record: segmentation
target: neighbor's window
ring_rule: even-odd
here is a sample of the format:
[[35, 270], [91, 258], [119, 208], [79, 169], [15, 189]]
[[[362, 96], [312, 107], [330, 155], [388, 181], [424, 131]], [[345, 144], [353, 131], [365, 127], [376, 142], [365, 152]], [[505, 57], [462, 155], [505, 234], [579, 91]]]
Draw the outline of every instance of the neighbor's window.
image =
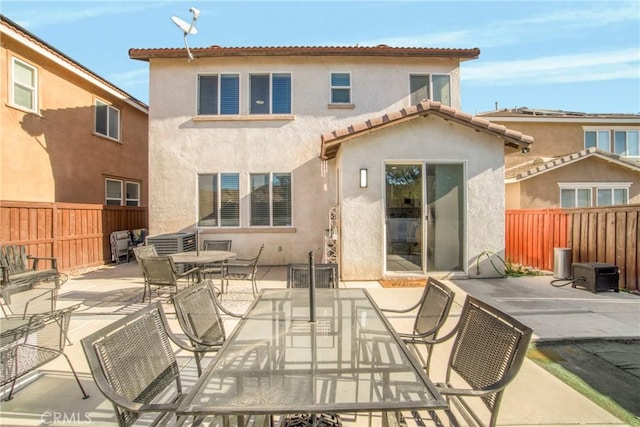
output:
[[623, 156], [627, 156], [636, 157], [640, 156], [640, 143], [639, 139], [640, 131], [614, 131], [614, 153]]
[[[105, 205], [115, 205], [122, 206], [120, 205], [133, 206], [140, 206], [140, 184], [136, 182], [125, 181], [109, 178], [105, 180]], [[125, 192], [123, 198], [123, 187]]]
[[198, 226], [215, 226], [228, 227], [240, 225], [240, 218], [239, 177], [239, 173], [223, 173], [219, 174], [202, 174], [198, 176]]
[[96, 100], [95, 105], [95, 132], [99, 134], [116, 140], [120, 140], [120, 111], [117, 109], [99, 100]]
[[582, 188], [578, 189], [574, 188], [562, 188], [560, 192], [561, 203], [560, 204], [562, 208], [591, 207], [591, 188]]
[[602, 206], [621, 205], [628, 204], [628, 188], [597, 188], [597, 206]]
[[562, 208], [576, 208], [598, 206], [607, 206], [628, 204], [629, 193], [628, 193], [631, 183], [620, 182], [614, 183], [566, 183], [560, 184], [560, 204]]
[[122, 205], [123, 183], [121, 180], [107, 179], [105, 181], [105, 195], [106, 193], [105, 202], [106, 205]]
[[251, 197], [250, 195], [251, 207], [250, 226], [292, 226], [291, 193], [291, 173], [263, 173], [261, 174], [250, 174]]
[[584, 136], [585, 144], [585, 149], [595, 147], [605, 151], [611, 151], [610, 144], [610, 130], [589, 130], [585, 132]]
[[351, 103], [351, 77], [350, 73], [346, 72], [332, 72], [330, 77], [331, 95], [331, 104], [347, 104]]
[[217, 74], [213, 75], [198, 75], [198, 115], [235, 115], [239, 114], [239, 74]]
[[430, 100], [440, 102], [445, 105], [451, 106], [451, 82], [450, 75], [444, 74], [412, 74], [409, 76], [410, 84], [410, 101], [413, 106], [425, 100]]
[[250, 100], [249, 111], [250, 114], [291, 114], [291, 74], [287, 73], [274, 73], [272, 74], [250, 74], [249, 79]]
[[125, 191], [126, 189], [125, 198], [125, 206], [140, 206], [140, 183], [127, 181], [125, 184]]
[[16, 58], [13, 58], [13, 71], [12, 76], [13, 80], [12, 85], [13, 90], [12, 99], [12, 104], [15, 106], [20, 107], [33, 112], [37, 112], [37, 70], [32, 66]]

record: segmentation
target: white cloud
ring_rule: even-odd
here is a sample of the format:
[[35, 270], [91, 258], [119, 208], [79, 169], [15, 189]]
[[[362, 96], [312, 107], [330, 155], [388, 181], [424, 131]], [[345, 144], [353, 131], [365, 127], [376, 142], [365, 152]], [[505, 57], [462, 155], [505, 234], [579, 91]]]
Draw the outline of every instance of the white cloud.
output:
[[149, 70], [147, 66], [143, 68], [124, 72], [117, 73], [113, 73], [108, 76], [108, 80], [116, 84], [121, 87], [129, 87], [142, 84], [148, 85], [149, 77]]
[[24, 27], [32, 31], [39, 27], [69, 24], [87, 19], [105, 16], [139, 12], [157, 7], [164, 2], [139, 1], [127, 2], [128, 1], [96, 2], [86, 2], [72, 1], [62, 3], [62, 5], [55, 2], [49, 2], [51, 7], [45, 6], [30, 8], [29, 13], [22, 16], [16, 16], [15, 22]]
[[551, 56], [523, 60], [490, 62], [481, 64], [471, 64], [462, 67], [462, 77], [464, 81], [474, 84], [507, 85], [523, 85], [595, 81], [619, 79], [640, 79], [640, 50], [636, 48], [630, 48], [613, 51]]

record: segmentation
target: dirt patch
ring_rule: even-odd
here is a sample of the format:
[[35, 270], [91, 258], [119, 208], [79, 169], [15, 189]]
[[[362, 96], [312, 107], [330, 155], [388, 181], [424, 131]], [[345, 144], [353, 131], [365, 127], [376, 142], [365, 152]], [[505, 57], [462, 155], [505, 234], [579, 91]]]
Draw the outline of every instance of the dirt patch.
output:
[[426, 279], [382, 279], [384, 280], [379, 280], [379, 282], [383, 288], [396, 288], [417, 287], [424, 287], [426, 284]]

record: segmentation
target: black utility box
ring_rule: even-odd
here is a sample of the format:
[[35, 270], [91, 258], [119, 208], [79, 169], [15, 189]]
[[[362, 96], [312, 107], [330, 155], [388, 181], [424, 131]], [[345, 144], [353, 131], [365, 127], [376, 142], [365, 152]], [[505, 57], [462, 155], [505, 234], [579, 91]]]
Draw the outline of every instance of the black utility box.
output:
[[612, 290], [618, 293], [619, 274], [619, 270], [617, 266], [610, 264], [595, 262], [590, 263], [572, 263], [572, 276], [573, 280], [572, 287], [580, 286], [586, 288], [594, 293]]

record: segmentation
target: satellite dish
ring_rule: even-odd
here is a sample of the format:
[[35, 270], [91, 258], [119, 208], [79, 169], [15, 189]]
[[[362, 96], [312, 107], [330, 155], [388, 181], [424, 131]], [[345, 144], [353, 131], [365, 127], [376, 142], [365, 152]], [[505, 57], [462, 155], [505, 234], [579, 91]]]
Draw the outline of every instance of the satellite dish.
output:
[[193, 60], [193, 56], [190, 51], [187, 41], [187, 36], [190, 34], [197, 34], [198, 32], [194, 25], [200, 14], [199, 10], [193, 7], [188, 10], [192, 13], [192, 20], [190, 24], [180, 18], [176, 16], [171, 17], [172, 21], [183, 31], [183, 37], [185, 45], [188, 55], [188, 61]]
[[186, 34], [196, 34], [198, 33], [197, 29], [192, 25], [194, 24], [188, 24], [187, 22], [176, 16], [172, 16], [171, 18], [174, 23]]

